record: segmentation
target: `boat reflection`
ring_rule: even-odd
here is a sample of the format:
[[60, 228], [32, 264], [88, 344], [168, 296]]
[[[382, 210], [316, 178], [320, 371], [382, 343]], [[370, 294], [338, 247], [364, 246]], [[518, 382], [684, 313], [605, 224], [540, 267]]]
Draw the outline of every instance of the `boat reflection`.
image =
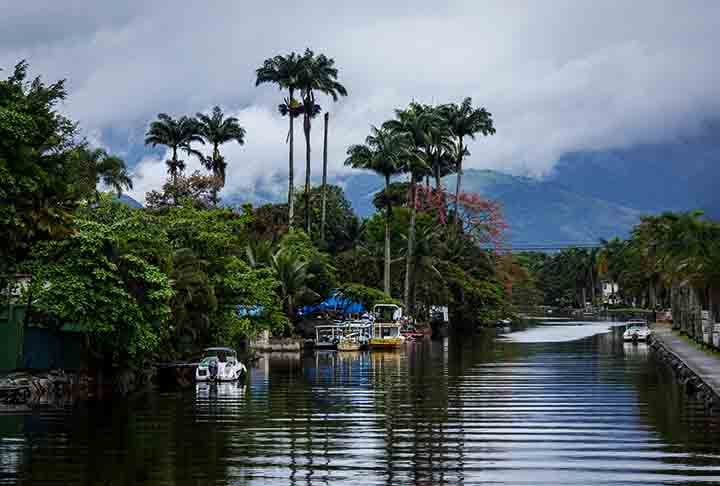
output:
[[641, 343], [623, 342], [623, 350], [624, 354], [628, 357], [639, 358], [647, 358], [649, 354], [649, 348], [646, 343]]
[[247, 389], [244, 383], [236, 382], [228, 382], [224, 383], [197, 383], [194, 406], [196, 413], [196, 418], [198, 422], [202, 422], [206, 421], [211, 417], [220, 417], [228, 415], [234, 415], [240, 412], [245, 406], [245, 396]]

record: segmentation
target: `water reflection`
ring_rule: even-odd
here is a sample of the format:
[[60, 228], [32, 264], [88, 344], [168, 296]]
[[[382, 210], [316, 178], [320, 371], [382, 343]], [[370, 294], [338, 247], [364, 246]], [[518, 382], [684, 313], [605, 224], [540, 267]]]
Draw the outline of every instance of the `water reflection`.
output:
[[0, 416], [0, 482], [111, 484], [567, 484], [710, 484], [720, 479], [720, 424], [672, 383], [672, 375], [656, 363], [644, 344], [623, 344], [620, 328], [573, 342], [495, 342], [494, 330], [476, 336], [414, 343], [399, 351], [266, 355], [252, 367], [247, 386], [228, 383], [207, 385], [176, 393], [149, 394], [130, 402], [91, 404], [63, 410], [39, 410], [32, 414]]

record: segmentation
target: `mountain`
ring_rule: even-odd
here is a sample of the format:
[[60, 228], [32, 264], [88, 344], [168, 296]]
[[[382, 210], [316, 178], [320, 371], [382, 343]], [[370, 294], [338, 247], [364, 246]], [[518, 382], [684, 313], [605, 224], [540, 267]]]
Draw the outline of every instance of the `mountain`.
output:
[[[515, 176], [494, 171], [469, 169], [465, 171], [463, 179], [463, 190], [478, 193], [487, 198], [501, 201], [503, 212], [510, 227], [509, 238], [510, 243], [564, 243], [595, 242], [601, 238], [624, 237], [638, 220], [641, 213], [638, 209], [614, 203], [605, 199], [584, 195], [552, 181]], [[337, 178], [333, 183], [343, 186], [346, 194], [356, 212], [365, 217], [376, 211], [372, 203], [373, 195], [382, 188], [382, 180], [373, 174], [358, 173]], [[446, 187], [454, 188], [456, 183], [453, 175], [443, 180]]]
[[[625, 237], [642, 214], [656, 214], [667, 210], [678, 211], [702, 209], [711, 216], [720, 217], [720, 193], [714, 185], [720, 180], [720, 121], [704, 124], [701, 131], [692, 137], [676, 138], [660, 143], [636, 145], [625, 149], [573, 152], [561, 156], [552, 173], [541, 179], [521, 177], [488, 170], [465, 170], [463, 188], [500, 202], [510, 227], [509, 239], [511, 243], [559, 244], [596, 242], [599, 238]], [[382, 179], [371, 173], [357, 171], [329, 178], [330, 183], [342, 186], [355, 211], [364, 218], [376, 211], [372, 203], [373, 195], [383, 187]], [[253, 187], [223, 197], [225, 204], [234, 205], [250, 202], [256, 205], [280, 201], [285, 198], [286, 178], [282, 174], [256, 182]], [[455, 188], [452, 175], [445, 180], [446, 187]]]
[[562, 185], [575, 192], [625, 205], [647, 212], [654, 213], [669, 210], [703, 209], [711, 216], [720, 217], [720, 193], [715, 185], [720, 178], [720, 122], [705, 123], [701, 132], [691, 137], [679, 138], [660, 143], [636, 145], [625, 149], [568, 153], [560, 158], [553, 172], [546, 180]]
[[[509, 225], [509, 242], [517, 244], [557, 244], [597, 242], [601, 238], [607, 239], [626, 236], [641, 214], [638, 210], [609, 201], [572, 191], [561, 185], [550, 181], [514, 176], [487, 170], [466, 170], [463, 179], [463, 190], [477, 193], [487, 198], [499, 201], [502, 205], [504, 215]], [[450, 177], [445, 183], [454, 188], [454, 177]]]
[[141, 203], [136, 200], [128, 195], [122, 194], [117, 198], [119, 202], [121, 202], [133, 208], [139, 208], [143, 207]]

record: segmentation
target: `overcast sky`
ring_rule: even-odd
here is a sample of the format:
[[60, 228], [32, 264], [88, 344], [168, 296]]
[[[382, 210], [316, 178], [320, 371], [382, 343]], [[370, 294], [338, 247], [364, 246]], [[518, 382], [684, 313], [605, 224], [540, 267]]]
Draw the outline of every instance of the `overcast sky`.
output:
[[[574, 150], [615, 148], [691, 134], [703, 120], [716, 115], [720, 101], [720, 65], [716, 51], [720, 41], [720, 1], [694, 1], [580, 1], [386, 1], [212, 1], [194, 2], [177, 0], [69, 1], [0, 0], [0, 67], [8, 69], [23, 57], [29, 60], [33, 72], [49, 79], [68, 78], [69, 98], [63, 109], [78, 121], [89, 140], [125, 154], [135, 166], [136, 197], [161, 184], [165, 171], [161, 156], [139, 152], [147, 124], [159, 112], [180, 115], [209, 110], [215, 103], [239, 117], [247, 132], [247, 145], [224, 147], [230, 165], [227, 191], [236, 192], [253, 180], [287, 169], [286, 122], [275, 112], [282, 95], [274, 86], [254, 87], [254, 71], [267, 56], [310, 48], [334, 58], [350, 95], [339, 102], [319, 101], [331, 113], [330, 170], [341, 170], [346, 146], [362, 141], [371, 124], [379, 124], [413, 99], [430, 103], [460, 102], [466, 95], [493, 113], [498, 134], [473, 144], [467, 166], [541, 175], [548, 172], [561, 154]], [[320, 118], [313, 129], [314, 160], [319, 168], [322, 150]], [[295, 155], [301, 178], [304, 155], [299, 137]]]

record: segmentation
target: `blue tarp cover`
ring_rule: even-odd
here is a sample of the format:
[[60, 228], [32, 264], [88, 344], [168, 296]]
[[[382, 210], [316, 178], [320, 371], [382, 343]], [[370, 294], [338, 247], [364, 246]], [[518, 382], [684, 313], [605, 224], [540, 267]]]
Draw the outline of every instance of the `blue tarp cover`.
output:
[[343, 296], [336, 291], [333, 295], [324, 301], [314, 306], [305, 306], [300, 309], [300, 314], [303, 315], [316, 312], [329, 311], [341, 311], [347, 314], [352, 313], [361, 313], [365, 311], [364, 307], [361, 303], [355, 302]]

